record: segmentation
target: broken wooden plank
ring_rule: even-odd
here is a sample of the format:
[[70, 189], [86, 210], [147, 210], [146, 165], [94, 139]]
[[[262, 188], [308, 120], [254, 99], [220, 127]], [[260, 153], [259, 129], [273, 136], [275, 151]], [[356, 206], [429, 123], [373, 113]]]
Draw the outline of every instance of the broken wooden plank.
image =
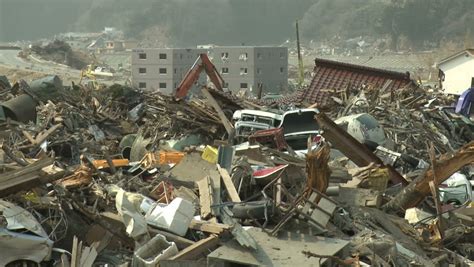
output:
[[197, 242], [194, 244], [181, 251], [177, 254], [169, 259], [170, 260], [191, 260], [200, 258], [202, 254], [204, 254], [209, 250], [214, 248], [218, 245], [219, 241], [219, 238], [215, 235], [210, 235], [210, 236]]
[[197, 183], [199, 191], [200, 209], [200, 214], [202, 219], [208, 219], [211, 215], [212, 213], [211, 206], [213, 202], [212, 194], [212, 188], [210, 178], [211, 177], [207, 176], [206, 177], [195, 183]]
[[463, 167], [474, 162], [474, 141], [465, 145], [453, 154], [442, 155], [439, 160], [437, 160], [434, 168], [430, 168], [424, 172], [386, 204], [384, 206], [384, 211], [393, 212], [403, 211], [409, 208], [415, 207], [425, 199], [431, 192], [429, 182], [435, 180], [435, 175], [436, 173], [437, 186]]
[[94, 262], [98, 254], [95, 248], [93, 247], [85, 247], [82, 253], [81, 258], [81, 267], [92, 267], [92, 265]]
[[42, 143], [53, 133], [58, 129], [62, 127], [62, 124], [56, 124], [47, 130], [38, 134], [35, 140], [35, 144], [38, 145]]
[[[110, 164], [108, 161], [109, 160], [93, 160], [92, 163], [96, 169], [98, 169], [109, 168]], [[111, 161], [113, 166], [116, 167], [121, 167], [128, 166], [129, 164], [129, 160], [127, 159], [112, 159]]]
[[197, 230], [209, 233], [216, 234], [220, 234], [225, 231], [231, 229], [231, 225], [217, 223], [206, 221], [201, 221], [193, 219], [192, 219], [190, 224], [189, 227], [190, 229]]
[[211, 206], [213, 216], [217, 216], [220, 214], [220, 210], [218, 205], [222, 203], [221, 198], [221, 177], [218, 171], [214, 169], [213, 169], [209, 171], [210, 176], [209, 174], [212, 190], [212, 195], [213, 205], [215, 206]]
[[[62, 127], [62, 124], [57, 124], [46, 130], [42, 132], [41, 132], [33, 139], [31, 135], [24, 131], [23, 133], [31, 143], [31, 144], [24, 146], [19, 147], [21, 148], [28, 148], [40, 145], [41, 144], [53, 133], [58, 129]], [[31, 140], [30, 138], [31, 136]]]
[[379, 158], [364, 145], [358, 141], [323, 113], [316, 114], [315, 118], [319, 125], [324, 130], [322, 133], [323, 137], [327, 140], [337, 149], [347, 157], [353, 161], [357, 166], [362, 167], [369, 165], [371, 162], [381, 166], [385, 166], [389, 169], [390, 178], [395, 184], [401, 183], [406, 186], [409, 182], [395, 170], [392, 166], [384, 164], [380, 158]]
[[85, 165], [81, 165], [78, 169], [74, 171], [74, 173], [57, 181], [56, 184], [59, 184], [65, 188], [75, 188], [83, 185], [87, 185], [91, 183], [92, 181], [92, 176], [93, 170], [87, 166]]
[[9, 181], [7, 180], [16, 179], [24, 175], [32, 172], [41, 170], [41, 169], [50, 165], [54, 162], [54, 159], [47, 157], [45, 157], [25, 167], [18, 170], [16, 170], [4, 173], [0, 175], [0, 182]]
[[216, 111], [220, 119], [228, 134], [228, 135], [233, 137], [235, 133], [235, 130], [233, 126], [227, 118], [225, 114], [215, 99], [209, 92], [207, 88], [203, 87], [201, 91], [203, 95], [204, 95], [206, 99], [208, 104], [210, 104]]
[[[329, 184], [329, 179], [331, 171], [328, 165], [329, 160], [330, 150], [329, 145], [325, 144], [324, 143], [323, 147], [315, 151], [312, 149], [312, 143], [313, 142], [309, 141], [308, 148], [308, 152], [306, 156], [306, 161], [307, 183], [306, 188], [311, 189], [315, 188], [318, 192], [325, 193]], [[317, 203], [319, 202], [320, 196], [314, 201]], [[309, 193], [312, 191], [306, 191]]]
[[77, 265], [78, 257], [78, 239], [75, 235], [73, 238], [73, 245], [71, 253], [71, 267], [80, 267]]
[[222, 168], [218, 163], [217, 166], [217, 167], [220, 174], [225, 187], [227, 189], [227, 193], [229, 197], [232, 202], [237, 202], [237, 203], [241, 202], [240, 196], [239, 196], [230, 176], [226, 169]]
[[64, 171], [60, 171], [56, 173], [48, 174], [42, 171], [42, 169], [52, 164], [54, 160], [51, 158], [44, 158], [36, 162], [20, 169], [16, 170], [10, 171], [1, 176], [0, 177], [0, 197], [6, 196], [24, 190], [28, 190], [42, 184], [56, 180], [64, 176], [65, 172]]
[[22, 132], [24, 136], [28, 139], [28, 142], [29, 140], [31, 144], [35, 144], [36, 140], [35, 139], [28, 131], [24, 130]]

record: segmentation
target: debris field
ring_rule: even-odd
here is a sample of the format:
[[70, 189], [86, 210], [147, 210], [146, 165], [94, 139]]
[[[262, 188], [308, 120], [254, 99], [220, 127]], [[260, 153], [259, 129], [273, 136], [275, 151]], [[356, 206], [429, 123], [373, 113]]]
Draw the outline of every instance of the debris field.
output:
[[49, 76], [28, 83], [22, 80], [10, 85], [9, 80], [0, 80], [0, 123], [1, 130], [0, 171], [0, 266], [22, 266], [27, 261], [47, 266], [369, 266], [472, 266], [474, 259], [474, 212], [472, 186], [469, 182], [474, 155], [474, 125], [468, 117], [451, 111], [453, 99], [430, 88], [412, 84], [399, 89], [390, 88], [390, 81], [380, 86], [348, 86], [343, 90], [325, 90], [326, 103], [308, 103], [289, 97], [265, 102], [255, 99], [243, 98], [208, 87], [192, 97], [179, 100], [156, 92], [144, 92], [118, 84], [98, 89], [85, 85], [64, 85], [57, 76]]

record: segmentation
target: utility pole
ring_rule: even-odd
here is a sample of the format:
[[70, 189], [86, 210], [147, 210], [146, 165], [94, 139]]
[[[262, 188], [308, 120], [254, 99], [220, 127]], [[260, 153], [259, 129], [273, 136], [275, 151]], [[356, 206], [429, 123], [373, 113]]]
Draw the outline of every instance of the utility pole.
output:
[[296, 22], [296, 30], [297, 44], [298, 62], [298, 86], [300, 87], [303, 85], [304, 81], [304, 67], [301, 52], [300, 41], [299, 34], [299, 30], [298, 19]]

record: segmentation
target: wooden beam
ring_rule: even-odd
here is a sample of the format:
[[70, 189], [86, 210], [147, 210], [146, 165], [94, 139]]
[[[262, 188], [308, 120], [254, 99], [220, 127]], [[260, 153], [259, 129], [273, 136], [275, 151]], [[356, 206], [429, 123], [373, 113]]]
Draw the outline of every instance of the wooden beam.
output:
[[212, 188], [209, 175], [208, 177], [207, 175], [206, 177], [196, 182], [198, 186], [199, 191], [200, 207], [200, 214], [202, 219], [208, 219], [212, 214], [211, 206], [213, 203], [212, 192]]
[[213, 205], [215, 206], [211, 206], [212, 213], [215, 217], [220, 215], [220, 209], [218, 205], [222, 203], [221, 198], [221, 177], [219, 173], [216, 169], [213, 169], [209, 171], [209, 173], [210, 181], [212, 189], [212, 195]]
[[41, 170], [41, 169], [50, 165], [54, 162], [54, 159], [46, 157], [35, 162], [18, 170], [11, 171], [0, 175], [0, 182], [9, 181], [7, 180], [16, 179], [24, 175], [30, 173]]
[[32, 188], [51, 181], [61, 178], [66, 173], [63, 171], [49, 175], [44, 172], [40, 169], [52, 164], [54, 160], [50, 158], [44, 158], [36, 162], [20, 169], [11, 171], [6, 173], [0, 177], [0, 198], [23, 190], [28, 190]]
[[192, 230], [197, 230], [209, 233], [216, 234], [220, 234], [225, 231], [231, 229], [231, 226], [226, 224], [215, 223], [207, 221], [201, 221], [193, 219], [192, 218], [189, 228], [194, 229]]
[[[430, 181], [435, 181], [435, 186], [437, 186], [463, 167], [470, 164], [474, 163], [474, 141], [465, 145], [456, 152], [444, 155], [434, 164], [434, 168], [430, 168], [424, 172], [400, 192], [386, 204], [384, 206], [385, 212], [396, 212], [403, 211], [411, 207], [415, 207], [425, 199], [431, 192], [429, 184]], [[436, 176], [436, 182], [435, 179], [435, 174]]]
[[322, 134], [325, 139], [331, 143], [333, 147], [337, 149], [356, 164], [357, 166], [362, 167], [368, 166], [372, 162], [383, 167], [387, 167], [390, 175], [390, 179], [396, 184], [400, 183], [403, 185], [407, 185], [408, 181], [402, 176], [390, 165], [385, 165], [382, 160], [378, 157], [364, 145], [359, 142], [352, 136], [339, 126], [324, 113], [317, 113], [315, 117], [321, 129], [324, 130]]
[[219, 238], [215, 235], [212, 235], [207, 238], [201, 240], [181, 251], [179, 253], [172, 257], [167, 260], [194, 260], [200, 258], [202, 254], [206, 253], [208, 249], [212, 249], [217, 246], [219, 242]]
[[218, 163], [217, 166], [217, 167], [225, 186], [229, 197], [232, 202], [241, 202], [241, 200], [234, 185], [230, 176], [226, 169], [222, 168]]
[[[308, 193], [314, 188], [320, 192], [325, 193], [329, 184], [329, 179], [331, 171], [328, 164], [330, 155], [330, 146], [324, 143], [323, 147], [315, 151], [312, 148], [312, 141], [308, 140], [308, 152], [306, 156], [306, 160], [307, 184], [306, 188]], [[320, 199], [320, 196], [318, 196], [315, 203], [318, 203]]]
[[203, 87], [201, 91], [203, 95], [204, 95], [206, 99], [208, 104], [210, 104], [216, 111], [219, 117], [229, 136], [234, 136], [235, 132], [235, 130], [233, 126], [230, 122], [225, 115], [223, 111], [215, 99], [205, 87]]

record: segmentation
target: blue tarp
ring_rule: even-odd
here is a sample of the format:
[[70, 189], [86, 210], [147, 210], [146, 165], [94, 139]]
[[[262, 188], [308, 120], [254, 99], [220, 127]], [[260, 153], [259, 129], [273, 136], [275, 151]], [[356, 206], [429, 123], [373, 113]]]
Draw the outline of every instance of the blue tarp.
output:
[[455, 110], [455, 112], [469, 117], [472, 104], [474, 101], [474, 87], [472, 87], [463, 92], [458, 100]]

